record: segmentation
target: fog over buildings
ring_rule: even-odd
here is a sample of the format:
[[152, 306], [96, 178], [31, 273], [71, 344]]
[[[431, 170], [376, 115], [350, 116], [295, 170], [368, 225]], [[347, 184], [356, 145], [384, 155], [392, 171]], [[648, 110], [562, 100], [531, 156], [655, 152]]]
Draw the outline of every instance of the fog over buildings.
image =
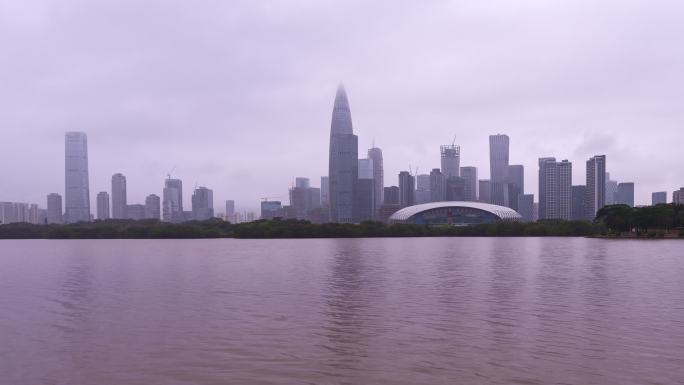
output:
[[[25, 0], [0, 2], [0, 105], [0, 176], [0, 201], [37, 202], [44, 208], [47, 193], [59, 192], [68, 211], [79, 213], [74, 195], [64, 190], [64, 132], [87, 133], [89, 192], [73, 184], [72, 192], [87, 196], [90, 214], [95, 214], [97, 192], [110, 190], [113, 173], [126, 175], [128, 202], [141, 203], [153, 192], [177, 210], [191, 207], [192, 188], [197, 182], [213, 189], [216, 203], [234, 199], [238, 207], [259, 212], [259, 196], [286, 196], [293, 176], [305, 176], [317, 181], [328, 173], [331, 98], [339, 82], [345, 83], [353, 110], [360, 156], [374, 145], [382, 149], [385, 186], [397, 184], [397, 175], [411, 165], [426, 174], [440, 166], [439, 146], [455, 139], [460, 148], [460, 164], [479, 168], [479, 179], [499, 186], [501, 175], [490, 175], [488, 136], [499, 132], [510, 137], [510, 162], [525, 165], [525, 191], [538, 192], [537, 159], [548, 155], [574, 162], [572, 185], [586, 184], [584, 161], [599, 153], [608, 157], [607, 170], [615, 181], [635, 183], [634, 204], [650, 204], [652, 191], [667, 191], [668, 201], [684, 181], [680, 150], [684, 137], [682, 46], [684, 3], [672, 1], [641, 2], [576, 0], [571, 2], [509, 1], [428, 1], [214, 2], [106, 0], [95, 2], [64, 0]], [[184, 203], [174, 201], [181, 189], [163, 191], [168, 172], [177, 166], [171, 177], [185, 181]]]

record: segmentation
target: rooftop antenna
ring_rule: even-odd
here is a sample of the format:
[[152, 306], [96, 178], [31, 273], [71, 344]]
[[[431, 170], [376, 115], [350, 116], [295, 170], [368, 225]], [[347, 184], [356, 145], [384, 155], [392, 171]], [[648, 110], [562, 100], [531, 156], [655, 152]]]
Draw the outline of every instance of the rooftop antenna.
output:
[[456, 145], [455, 144], [455, 141], [457, 136], [455, 135], [454, 134], [454, 138], [452, 142], [452, 146]]

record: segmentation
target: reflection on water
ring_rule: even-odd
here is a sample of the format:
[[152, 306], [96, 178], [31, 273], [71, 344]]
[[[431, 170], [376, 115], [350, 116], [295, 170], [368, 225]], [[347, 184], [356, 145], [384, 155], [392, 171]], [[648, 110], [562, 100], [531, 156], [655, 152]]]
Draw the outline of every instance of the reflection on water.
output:
[[1, 241], [0, 250], [0, 383], [15, 384], [386, 384], [549, 384], [676, 384], [684, 377], [684, 248], [679, 241], [609, 241], [568, 238], [453, 238], [449, 239], [398, 239], [113, 241]]

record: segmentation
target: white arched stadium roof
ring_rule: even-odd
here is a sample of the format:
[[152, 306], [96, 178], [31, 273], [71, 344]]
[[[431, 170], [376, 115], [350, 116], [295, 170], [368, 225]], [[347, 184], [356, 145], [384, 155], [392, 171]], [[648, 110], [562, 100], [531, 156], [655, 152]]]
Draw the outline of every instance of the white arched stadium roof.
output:
[[443, 201], [441, 202], [434, 202], [410, 206], [403, 208], [392, 214], [389, 220], [392, 221], [400, 221], [402, 222], [419, 213], [433, 209], [455, 207], [461, 207], [477, 209], [485, 211], [495, 215], [505, 221], [512, 221], [521, 220], [522, 216], [517, 212], [510, 208], [502, 206], [479, 202], [463, 201]]

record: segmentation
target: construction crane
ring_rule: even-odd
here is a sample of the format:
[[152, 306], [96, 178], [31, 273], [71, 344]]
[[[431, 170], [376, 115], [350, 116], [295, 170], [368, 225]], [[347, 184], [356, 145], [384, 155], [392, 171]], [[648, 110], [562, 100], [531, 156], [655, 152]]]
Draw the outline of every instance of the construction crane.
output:
[[176, 166], [175, 164], [172, 168], [167, 174], [168, 179], [171, 179], [171, 176], [173, 172], [174, 170], [175, 172]]

